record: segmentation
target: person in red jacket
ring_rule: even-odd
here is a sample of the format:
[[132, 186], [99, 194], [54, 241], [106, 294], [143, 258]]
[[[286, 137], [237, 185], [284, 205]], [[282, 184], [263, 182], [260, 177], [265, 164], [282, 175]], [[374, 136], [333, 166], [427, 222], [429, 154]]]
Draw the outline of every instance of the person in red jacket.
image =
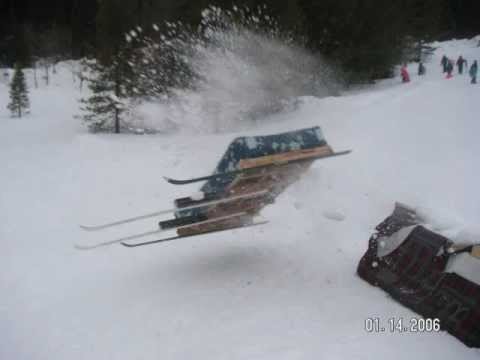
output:
[[401, 68], [401, 75], [402, 81], [403, 83], [407, 83], [410, 82], [410, 77], [407, 69], [407, 65], [406, 64], [402, 64], [404, 65]]

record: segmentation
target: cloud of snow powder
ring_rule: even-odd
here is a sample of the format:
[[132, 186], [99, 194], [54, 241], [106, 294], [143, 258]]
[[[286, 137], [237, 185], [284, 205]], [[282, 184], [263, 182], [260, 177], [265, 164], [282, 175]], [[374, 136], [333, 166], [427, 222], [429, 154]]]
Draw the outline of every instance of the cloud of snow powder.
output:
[[274, 20], [260, 8], [253, 12], [235, 7], [230, 12], [214, 7], [210, 7], [202, 12], [202, 21], [197, 33], [192, 34], [189, 41], [179, 41], [171, 48], [182, 54], [182, 61], [187, 64], [195, 75], [192, 86], [188, 89], [171, 89], [169, 96], [141, 106], [137, 109], [136, 116], [142, 120], [144, 126], [152, 127], [162, 131], [177, 129], [207, 132], [224, 132], [247, 127], [268, 115], [293, 107], [298, 97], [308, 95], [320, 97], [335, 95], [337, 86], [331, 69], [318, 55], [314, 55], [282, 33]]

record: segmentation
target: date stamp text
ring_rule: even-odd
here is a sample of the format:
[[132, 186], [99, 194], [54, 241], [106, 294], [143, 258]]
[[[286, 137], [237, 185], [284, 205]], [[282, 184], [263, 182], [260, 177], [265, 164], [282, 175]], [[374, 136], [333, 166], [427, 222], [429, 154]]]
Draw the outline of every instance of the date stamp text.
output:
[[440, 319], [436, 318], [416, 318], [404, 319], [401, 317], [391, 317], [385, 320], [379, 317], [371, 317], [365, 319], [364, 326], [365, 331], [369, 333], [418, 333], [437, 332], [441, 330]]

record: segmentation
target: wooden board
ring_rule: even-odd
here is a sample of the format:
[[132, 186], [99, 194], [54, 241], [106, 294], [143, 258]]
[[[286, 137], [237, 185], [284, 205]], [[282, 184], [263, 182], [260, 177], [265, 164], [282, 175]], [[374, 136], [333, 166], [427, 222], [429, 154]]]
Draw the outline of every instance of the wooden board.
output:
[[237, 228], [243, 226], [252, 222], [252, 216], [245, 215], [243, 216], [236, 217], [229, 219], [225, 219], [205, 224], [199, 224], [197, 225], [193, 224], [190, 226], [177, 229], [177, 234], [180, 236], [189, 236], [204, 233], [222, 230]]
[[287, 163], [293, 160], [308, 159], [310, 157], [324, 156], [333, 154], [332, 149], [327, 145], [323, 146], [309, 149], [297, 150], [271, 155], [248, 159], [244, 159], [240, 160], [239, 165], [239, 169], [246, 169], [273, 164], [280, 164]]

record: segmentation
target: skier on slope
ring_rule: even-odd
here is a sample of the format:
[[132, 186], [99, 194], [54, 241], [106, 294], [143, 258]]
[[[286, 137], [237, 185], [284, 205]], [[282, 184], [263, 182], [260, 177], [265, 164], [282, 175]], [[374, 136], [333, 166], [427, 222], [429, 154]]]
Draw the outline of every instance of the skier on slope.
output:
[[426, 73], [426, 69], [423, 63], [424, 62], [419, 62], [418, 71], [418, 75], [421, 76], [425, 75]]
[[469, 74], [471, 78], [471, 84], [476, 84], [477, 82], [476, 78], [477, 80], [478, 67], [477, 60], [475, 60], [471, 66], [469, 72]]
[[444, 54], [441, 60], [441, 64], [443, 68], [443, 73], [446, 73], [447, 71], [448, 59]]
[[401, 68], [401, 75], [402, 81], [403, 83], [407, 83], [410, 82], [410, 77], [407, 69], [407, 65], [406, 64], [402, 64], [404, 65]]
[[461, 55], [460, 55], [458, 59], [457, 58], [456, 66], [457, 64], [458, 72], [459, 74], [463, 74], [463, 70], [464, 66], [467, 66], [466, 61]]
[[446, 65], [447, 74], [446, 78], [448, 79], [452, 78], [452, 73], [454, 68], [453, 61], [449, 59], [447, 59], [447, 67]]

